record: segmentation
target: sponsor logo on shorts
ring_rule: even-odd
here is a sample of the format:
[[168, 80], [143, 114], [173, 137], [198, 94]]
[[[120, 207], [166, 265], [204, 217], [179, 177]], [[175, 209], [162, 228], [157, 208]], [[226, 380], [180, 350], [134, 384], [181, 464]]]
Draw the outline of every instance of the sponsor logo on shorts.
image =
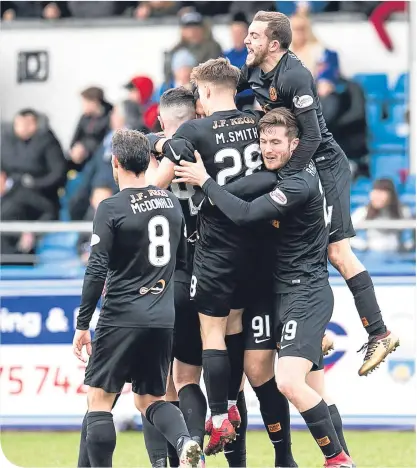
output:
[[296, 108], [303, 109], [301, 108], [306, 108], [312, 105], [314, 101], [312, 96], [306, 95], [302, 95], [304, 96], [296, 96], [293, 98], [293, 102]]
[[161, 279], [153, 286], [149, 288], [145, 287], [141, 287], [139, 291], [140, 294], [143, 295], [147, 294], [149, 292], [152, 294], [157, 295], [161, 293], [165, 288], [165, 284], [166, 286], [165, 280]]
[[369, 323], [367, 319], [365, 318], [367, 317], [362, 317], [361, 320], [364, 327], [370, 326], [369, 325]]
[[286, 205], [287, 203], [287, 199], [286, 195], [279, 189], [277, 187], [274, 191], [270, 192], [270, 195], [273, 200], [277, 203], [281, 205]]
[[278, 423], [268, 425], [268, 430], [273, 433], [281, 431], [281, 426], [280, 422], [276, 422]]
[[325, 437], [318, 439], [316, 439], [319, 446], [322, 447], [326, 446], [330, 444], [330, 440], [328, 436], [325, 436]]

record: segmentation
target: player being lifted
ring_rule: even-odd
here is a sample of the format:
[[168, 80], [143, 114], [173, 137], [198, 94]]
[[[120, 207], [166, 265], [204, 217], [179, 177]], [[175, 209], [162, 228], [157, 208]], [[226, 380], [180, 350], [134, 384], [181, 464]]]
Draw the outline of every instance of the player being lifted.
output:
[[327, 261], [327, 252], [329, 225], [326, 202], [315, 165], [312, 161], [303, 169], [291, 175], [285, 175], [285, 170], [298, 144], [298, 130], [295, 118], [288, 109], [275, 109], [261, 119], [259, 125], [261, 150], [266, 169], [278, 171], [278, 183], [272, 192], [264, 195], [251, 202], [246, 202], [228, 193], [208, 175], [200, 157], [196, 152], [197, 164], [183, 161], [175, 169], [178, 181], [199, 185], [212, 203], [234, 222], [241, 226], [263, 221], [271, 221], [276, 228], [274, 238], [274, 281], [276, 342], [280, 344], [277, 374], [279, 389], [297, 408], [325, 457], [325, 466], [335, 468], [353, 468], [353, 462], [347, 454], [341, 427], [336, 430], [323, 392], [324, 386], [323, 358], [321, 344], [326, 327], [332, 316], [334, 300], [328, 280]]
[[[233, 404], [228, 409], [228, 401], [236, 402], [243, 371], [243, 357], [244, 343], [242, 329], [242, 310], [245, 300], [244, 294], [238, 288], [245, 274], [246, 251], [250, 238], [246, 232], [233, 224], [216, 208], [205, 203], [199, 212], [198, 227], [198, 238], [195, 251], [193, 274], [190, 293], [195, 302], [199, 314], [203, 345], [203, 368], [213, 426], [206, 453], [211, 454], [221, 450], [225, 442], [232, 440], [235, 435], [230, 420], [239, 425], [239, 416]], [[242, 113], [235, 108], [234, 96], [240, 72], [225, 59], [208, 60], [192, 71], [192, 80], [197, 87], [206, 118], [188, 122], [179, 128], [174, 139], [158, 143], [166, 156], [161, 162], [155, 184], [163, 186], [171, 182], [174, 175], [174, 165], [182, 158], [187, 157], [187, 151], [180, 145], [187, 142], [189, 159], [195, 159], [192, 152], [194, 148], [199, 150], [211, 175], [222, 185], [239, 179], [253, 172], [260, 164], [256, 114]]]
[[331, 222], [328, 256], [331, 263], [342, 275], [353, 295], [360, 318], [369, 336], [368, 341], [362, 348], [366, 351], [363, 364], [359, 371], [359, 375], [366, 375], [377, 367], [399, 344], [399, 338], [386, 329], [375, 294], [372, 280], [368, 272], [351, 250], [349, 239], [355, 235], [350, 216], [350, 168], [346, 156], [327, 129], [314, 81], [310, 72], [289, 49], [292, 39], [292, 33], [289, 19], [283, 13], [259, 11], [254, 18], [245, 41], [248, 51], [246, 65], [242, 68], [238, 92], [248, 88], [252, 89], [258, 101], [266, 112], [277, 107], [285, 107], [291, 110], [296, 116], [301, 133], [300, 142], [285, 170], [285, 174], [292, 174], [303, 169], [310, 160], [314, 160], [321, 180], [328, 204], [328, 211], [326, 215]]
[[[121, 192], [100, 203], [94, 221], [91, 242], [92, 249], [84, 279], [81, 304], [73, 345], [75, 356], [84, 361], [82, 353], [84, 345], [90, 357], [86, 371], [85, 384], [89, 385], [86, 442], [90, 467], [111, 467], [116, 441], [116, 435], [111, 410], [115, 399], [127, 380], [131, 380], [137, 408], [148, 421], [156, 427], [177, 450], [181, 466], [197, 466], [200, 461], [201, 450], [199, 444], [191, 439], [182, 414], [179, 409], [165, 401], [167, 375], [170, 363], [174, 321], [174, 283], [173, 278], [178, 247], [178, 261], [185, 261], [184, 221], [178, 199], [168, 192], [146, 184], [145, 174], [150, 158], [150, 144], [140, 132], [129, 130], [118, 130], [112, 138], [112, 162], [115, 179]], [[100, 316], [92, 344], [89, 328], [90, 321], [107, 277], [107, 285]]]

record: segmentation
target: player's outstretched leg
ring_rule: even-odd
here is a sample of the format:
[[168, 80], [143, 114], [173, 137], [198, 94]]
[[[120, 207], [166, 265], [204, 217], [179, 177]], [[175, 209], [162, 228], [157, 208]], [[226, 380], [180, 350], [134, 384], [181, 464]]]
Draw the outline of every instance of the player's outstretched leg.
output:
[[274, 366], [276, 350], [245, 350], [245, 372], [260, 403], [260, 410], [263, 421], [269, 437], [272, 443], [275, 453], [275, 467], [298, 467], [293, 457], [291, 447], [290, 421], [289, 404], [287, 399], [278, 389], [274, 373]]
[[363, 363], [359, 371], [359, 376], [367, 375], [378, 367], [381, 362], [383, 362], [387, 355], [394, 351], [399, 345], [399, 338], [387, 329], [384, 323], [376, 297], [372, 280], [368, 272], [352, 251], [348, 239], [344, 239], [329, 244], [328, 251], [329, 259], [333, 266], [338, 270], [345, 280], [354, 297], [356, 307], [363, 325], [369, 336], [368, 341], [361, 349], [366, 352]]
[[229, 443], [225, 444], [224, 453], [230, 467], [237, 467], [242, 468], [246, 467], [246, 435], [248, 422], [247, 415], [247, 410], [245, 398], [243, 389], [241, 390], [238, 395], [236, 406], [240, 417], [240, 424], [236, 431], [236, 439]]
[[306, 379], [307, 384], [321, 396], [328, 406], [329, 411], [333, 425], [337, 434], [339, 441], [345, 453], [349, 456], [350, 455], [344, 435], [343, 429], [343, 425], [341, 417], [337, 407], [332, 401], [330, 397], [326, 394], [325, 384], [324, 369], [319, 369], [321, 370], [310, 372]]
[[222, 451], [224, 444], [235, 439], [236, 435], [234, 428], [228, 419], [228, 393], [231, 370], [230, 369], [230, 363], [225, 341], [227, 317], [214, 317], [199, 313], [203, 346], [203, 364], [204, 378], [213, 425], [209, 441], [205, 449], [206, 455], [212, 455]]
[[135, 394], [135, 403], [137, 408], [146, 419], [157, 428], [170, 444], [176, 447], [180, 462], [180, 466], [189, 466], [196, 467], [199, 465], [201, 456], [201, 449], [198, 443], [192, 440], [186, 426], [184, 418], [180, 410], [169, 402], [167, 402], [158, 397], [151, 395], [141, 395]]

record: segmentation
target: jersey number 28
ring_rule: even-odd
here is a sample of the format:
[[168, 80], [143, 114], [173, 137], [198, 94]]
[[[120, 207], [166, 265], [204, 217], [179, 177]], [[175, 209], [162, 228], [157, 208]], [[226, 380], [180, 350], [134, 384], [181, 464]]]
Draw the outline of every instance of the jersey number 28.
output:
[[170, 229], [168, 219], [159, 215], [152, 218], [151, 219], [148, 224], [148, 233], [149, 241], [148, 256], [150, 264], [157, 267], [162, 267], [168, 264], [171, 258], [170, 239]]
[[[243, 154], [243, 158], [239, 151], [235, 148], [230, 147], [221, 149], [215, 155], [213, 160], [217, 163], [223, 163], [226, 158], [232, 158], [232, 166], [220, 170], [217, 175], [217, 183], [220, 185], [224, 185], [228, 179], [237, 175], [241, 172], [243, 167], [246, 167], [245, 176], [252, 174], [257, 167], [261, 165], [261, 153], [259, 145], [256, 143], [252, 143], [245, 147]], [[258, 158], [254, 158], [254, 154], [258, 154]]]

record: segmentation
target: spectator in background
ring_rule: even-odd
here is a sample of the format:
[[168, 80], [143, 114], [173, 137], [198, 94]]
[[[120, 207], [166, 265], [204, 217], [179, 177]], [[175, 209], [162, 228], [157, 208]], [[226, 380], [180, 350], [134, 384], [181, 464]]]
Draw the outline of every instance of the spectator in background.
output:
[[97, 87], [91, 87], [86, 89], [81, 93], [83, 113], [78, 123], [70, 145], [69, 156], [71, 163], [71, 169], [81, 170], [87, 160], [88, 161], [102, 141], [109, 128], [109, 115], [112, 107], [104, 98], [104, 94], [102, 89]]
[[190, 11], [183, 14], [180, 19], [181, 37], [180, 42], [170, 51], [165, 54], [164, 71], [164, 82], [168, 83], [173, 80], [173, 74], [171, 66], [173, 54], [180, 49], [187, 49], [194, 57], [197, 63], [202, 63], [212, 58], [216, 58], [222, 55], [222, 50], [219, 44], [213, 39], [210, 28], [204, 26], [203, 18], [201, 14], [195, 11]]
[[[72, 17], [77, 18], [104, 18], [122, 15], [133, 2], [115, 1], [66, 1], [68, 9]], [[60, 4], [65, 2], [59, 2]]]
[[86, 165], [81, 175], [82, 179], [81, 185], [76, 193], [69, 202], [70, 217], [74, 220], [91, 219], [91, 207], [89, 208], [89, 201], [108, 197], [117, 191], [117, 187], [114, 182], [112, 173], [111, 160], [111, 141], [114, 131], [124, 128], [133, 129], [143, 131], [142, 113], [139, 104], [129, 100], [126, 100], [114, 107], [110, 117], [110, 129], [104, 138], [103, 142], [97, 149], [93, 157]]
[[[16, 19], [39, 19], [43, 18], [48, 19], [56, 19], [62, 16], [68, 16], [68, 12], [65, 6], [65, 2], [51, 2], [29, 1], [13, 1], [9, 2], [1, 2], [2, 20], [9, 21]], [[60, 9], [57, 3], [63, 4]]]
[[[366, 220], [395, 220], [407, 218], [411, 218], [411, 213], [409, 208], [401, 205], [393, 182], [389, 179], [380, 179], [375, 181], [373, 188], [370, 194], [370, 201], [368, 205], [356, 209], [352, 214], [352, 221], [354, 226], [360, 222]], [[414, 241], [410, 238], [404, 241], [402, 238], [402, 232], [398, 230], [380, 229], [369, 229], [365, 231], [365, 237], [358, 236], [351, 239], [352, 247], [358, 250], [366, 250], [380, 252], [396, 252], [406, 250], [411, 250], [414, 246]]]
[[171, 67], [173, 74], [173, 80], [168, 83], [163, 83], [158, 91], [157, 96], [154, 96], [158, 102], [164, 92], [169, 89], [182, 86], [191, 89], [190, 79], [191, 71], [197, 64], [196, 60], [189, 50], [184, 48], [185, 49], [180, 49], [173, 54], [172, 58]]
[[59, 205], [58, 190], [64, 185], [67, 164], [59, 142], [49, 127], [47, 119], [31, 109], [24, 109], [17, 114], [11, 128], [2, 127], [1, 149], [2, 163], [3, 170], [14, 184], [18, 184], [27, 189], [27, 193], [37, 194], [46, 198], [52, 203], [55, 208], [54, 218], [58, 213]]
[[154, 126], [157, 119], [158, 111], [158, 104], [153, 101], [154, 82], [149, 77], [145, 76], [136, 76], [129, 81], [124, 87], [129, 90], [128, 98], [139, 105], [143, 116], [143, 122], [144, 126], [143, 131], [146, 132], [153, 129]]
[[[232, 18], [230, 26], [231, 37], [232, 37], [233, 48], [224, 53], [225, 57], [229, 59], [232, 65], [240, 68], [245, 64], [247, 55], [247, 49], [244, 41], [248, 33], [248, 28], [249, 24], [246, 17], [243, 12], [237, 12]], [[252, 106], [254, 101], [254, 96], [252, 91], [249, 89], [239, 93], [236, 97], [236, 101], [237, 107], [241, 110], [246, 106]]]
[[182, 3], [174, 1], [144, 1], [142, 2], [138, 2], [138, 6], [134, 10], [133, 14], [135, 18], [144, 20], [145, 19], [150, 18], [176, 15]]

